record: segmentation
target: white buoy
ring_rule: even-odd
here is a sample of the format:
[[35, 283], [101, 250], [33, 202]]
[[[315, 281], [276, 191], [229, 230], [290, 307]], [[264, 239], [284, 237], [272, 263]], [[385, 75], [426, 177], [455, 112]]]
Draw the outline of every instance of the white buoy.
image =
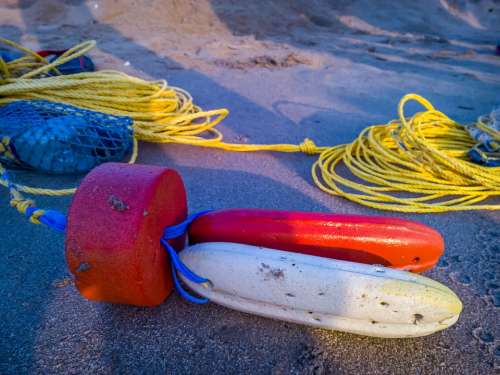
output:
[[453, 291], [437, 282], [417, 274], [382, 267], [337, 260], [234, 243], [202, 243], [187, 248], [179, 254], [182, 261], [195, 273], [210, 280], [210, 283], [198, 284], [191, 282], [180, 275], [184, 283], [197, 293], [216, 303], [233, 309], [258, 315], [312, 326], [370, 336], [396, 338], [425, 336], [449, 327], [456, 322], [462, 309], [462, 303]]

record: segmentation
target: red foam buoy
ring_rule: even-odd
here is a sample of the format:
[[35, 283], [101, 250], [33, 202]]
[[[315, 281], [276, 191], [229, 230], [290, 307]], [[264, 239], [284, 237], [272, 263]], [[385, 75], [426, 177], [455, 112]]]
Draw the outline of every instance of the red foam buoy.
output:
[[[159, 305], [172, 291], [172, 282], [168, 257], [160, 242], [164, 228], [185, 220], [187, 212], [185, 188], [179, 174], [174, 170], [152, 166], [106, 163], [96, 168], [86, 176], [75, 194], [69, 212], [65, 248], [68, 265], [75, 278], [77, 287], [81, 294], [91, 300], [146, 306]], [[174, 248], [181, 249], [185, 241], [185, 236], [170, 243]]]
[[428, 226], [407, 220], [393, 218], [349, 215], [246, 209], [234, 209], [211, 212], [198, 218], [190, 225], [189, 232], [189, 243], [212, 242], [235, 242], [337, 259], [370, 264], [377, 264], [415, 272], [421, 272], [433, 267], [438, 261], [444, 250], [444, 241], [440, 234]]

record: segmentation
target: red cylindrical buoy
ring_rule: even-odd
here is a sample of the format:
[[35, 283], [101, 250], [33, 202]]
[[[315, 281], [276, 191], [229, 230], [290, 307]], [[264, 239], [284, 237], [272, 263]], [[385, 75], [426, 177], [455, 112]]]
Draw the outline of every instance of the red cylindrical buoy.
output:
[[438, 261], [444, 250], [444, 241], [440, 234], [428, 226], [407, 220], [392, 218], [350, 215], [246, 209], [233, 209], [212, 212], [197, 218], [189, 228], [188, 237], [191, 244], [203, 242], [232, 242], [241, 243], [355, 262], [380, 265], [416, 272], [420, 272], [432, 268]]
[[[159, 305], [172, 291], [172, 281], [168, 256], [159, 241], [165, 228], [183, 221], [187, 216], [186, 195], [183, 183], [178, 173], [174, 170], [152, 166], [106, 163], [96, 168], [86, 176], [75, 194], [69, 211], [65, 246], [68, 265], [75, 278], [77, 287], [81, 294], [91, 300], [146, 306]], [[185, 242], [185, 236], [170, 243], [174, 248], [181, 249]]]

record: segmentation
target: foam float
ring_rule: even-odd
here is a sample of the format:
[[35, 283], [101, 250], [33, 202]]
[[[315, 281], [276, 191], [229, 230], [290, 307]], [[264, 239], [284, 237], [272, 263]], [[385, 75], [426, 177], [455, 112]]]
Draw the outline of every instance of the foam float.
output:
[[[74, 196], [69, 209], [65, 243], [65, 254], [70, 271], [75, 275], [75, 285], [83, 296], [91, 300], [146, 306], [158, 305], [171, 293], [173, 286], [166, 251], [159, 245], [164, 228], [184, 220], [187, 214], [186, 195], [182, 179], [176, 171], [152, 166], [105, 163], [95, 169], [85, 177]], [[169, 241], [173, 248], [179, 250], [184, 247], [185, 240], [182, 236], [177, 239]]]
[[444, 240], [438, 232], [423, 224], [396, 218], [286, 211], [253, 209], [231, 209], [210, 212], [196, 219], [189, 227], [189, 240], [191, 244], [203, 242], [235, 242], [336, 259], [371, 264], [376, 264], [414, 272], [422, 272], [435, 266], [444, 251]]
[[[422, 270], [436, 263], [443, 250], [443, 242], [438, 233], [425, 226], [404, 220], [357, 216], [297, 213], [257, 210], [237, 210], [204, 215], [194, 220], [189, 231], [194, 242], [217, 240], [214, 244], [202, 243], [184, 250], [186, 235], [167, 241], [180, 255], [181, 259], [196, 273], [209, 279], [211, 289], [185, 281], [193, 290], [215, 301], [233, 308], [276, 318], [351, 332], [388, 337], [420, 336], [445, 328], [455, 322], [461, 307], [460, 301], [448, 288], [421, 276], [378, 266], [385, 273], [376, 272], [373, 266], [356, 262], [379, 263], [405, 269]], [[161, 304], [174, 288], [167, 254], [160, 244], [164, 229], [184, 221], [187, 215], [186, 193], [181, 177], [173, 170], [152, 166], [105, 163], [87, 175], [76, 192], [69, 210], [65, 247], [67, 261], [80, 294], [91, 300], [146, 306]], [[284, 304], [281, 296], [273, 300], [276, 290], [265, 280], [256, 276], [259, 269], [244, 268], [252, 253], [253, 261], [247, 264], [264, 268], [263, 264], [279, 269], [287, 269], [287, 279], [294, 287], [284, 293], [300, 295]], [[328, 298], [313, 297], [303, 298], [303, 291], [317, 289], [320, 285], [332, 291]], [[375, 306], [379, 297], [396, 308], [367, 316], [369, 310], [380, 309], [385, 305]], [[357, 315], [355, 299], [367, 295], [365, 315]], [[232, 221], [234, 225], [229, 228], [217, 224], [217, 218], [222, 216], [222, 223]], [[266, 227], [273, 232], [268, 236], [255, 234]], [[374, 292], [357, 294], [345, 291], [370, 290]], [[244, 241], [261, 247], [244, 246]], [[227, 246], [218, 242], [239, 242]], [[239, 283], [228, 275], [239, 276]], [[296, 261], [288, 264], [282, 257]], [[386, 312], [388, 320], [384, 320], [382, 312]], [[338, 257], [352, 262], [332, 259]], [[321, 324], [313, 318], [320, 316]], [[283, 252], [275, 248], [296, 252]]]
[[313, 326], [370, 336], [396, 338], [424, 336], [445, 329], [456, 322], [462, 309], [461, 301], [450, 289], [439, 283], [420, 275], [378, 266], [368, 265], [270, 249], [259, 249], [253, 246], [234, 243], [213, 243], [196, 244], [180, 252], [181, 259], [188, 267], [211, 281], [201, 284], [194, 283], [181, 275], [182, 280], [193, 290], [213, 302], [237, 310], [267, 317]]

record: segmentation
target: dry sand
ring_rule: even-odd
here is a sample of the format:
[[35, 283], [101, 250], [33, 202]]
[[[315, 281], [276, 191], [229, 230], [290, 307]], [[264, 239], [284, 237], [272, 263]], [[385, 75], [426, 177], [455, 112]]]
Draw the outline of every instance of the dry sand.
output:
[[[493, 53], [500, 36], [500, 1], [403, 0], [397, 1], [335, 1], [123, 0], [91, 1], [67, 0], [0, 0], [0, 34], [34, 48], [64, 48], [89, 38], [98, 40], [98, 48], [92, 54], [99, 68], [114, 68], [145, 77], [163, 78], [190, 91], [204, 108], [228, 107], [232, 113], [221, 127], [231, 142], [299, 142], [307, 136], [324, 146], [350, 141], [365, 126], [395, 118], [397, 102], [404, 93], [418, 92], [458, 122], [468, 122], [500, 105], [500, 58]], [[43, 373], [270, 373], [491, 374], [500, 369], [500, 328], [497, 320], [500, 303], [499, 261], [500, 216], [494, 212], [404, 216], [432, 225], [443, 233], [448, 247], [438, 267], [426, 274], [454, 289], [466, 306], [458, 323], [444, 332], [418, 339], [383, 340], [315, 329], [234, 312], [213, 304], [195, 307], [175, 295], [158, 308], [145, 309], [88, 302], [79, 296], [69, 277], [63, 254], [63, 237], [44, 227], [31, 225], [9, 207], [5, 190], [0, 196], [0, 374]], [[288, 155], [268, 153], [238, 154], [180, 146], [141, 145], [140, 162], [175, 167], [182, 172], [188, 189], [190, 210], [230, 207], [255, 207], [398, 216], [387, 212], [378, 212], [321, 192], [312, 184], [309, 169], [314, 159], [305, 155]], [[40, 175], [18, 173], [15, 178], [30, 183], [65, 187], [78, 182], [81, 177], [67, 176], [48, 178]], [[71, 199], [37, 199], [38, 205], [66, 211]]]

